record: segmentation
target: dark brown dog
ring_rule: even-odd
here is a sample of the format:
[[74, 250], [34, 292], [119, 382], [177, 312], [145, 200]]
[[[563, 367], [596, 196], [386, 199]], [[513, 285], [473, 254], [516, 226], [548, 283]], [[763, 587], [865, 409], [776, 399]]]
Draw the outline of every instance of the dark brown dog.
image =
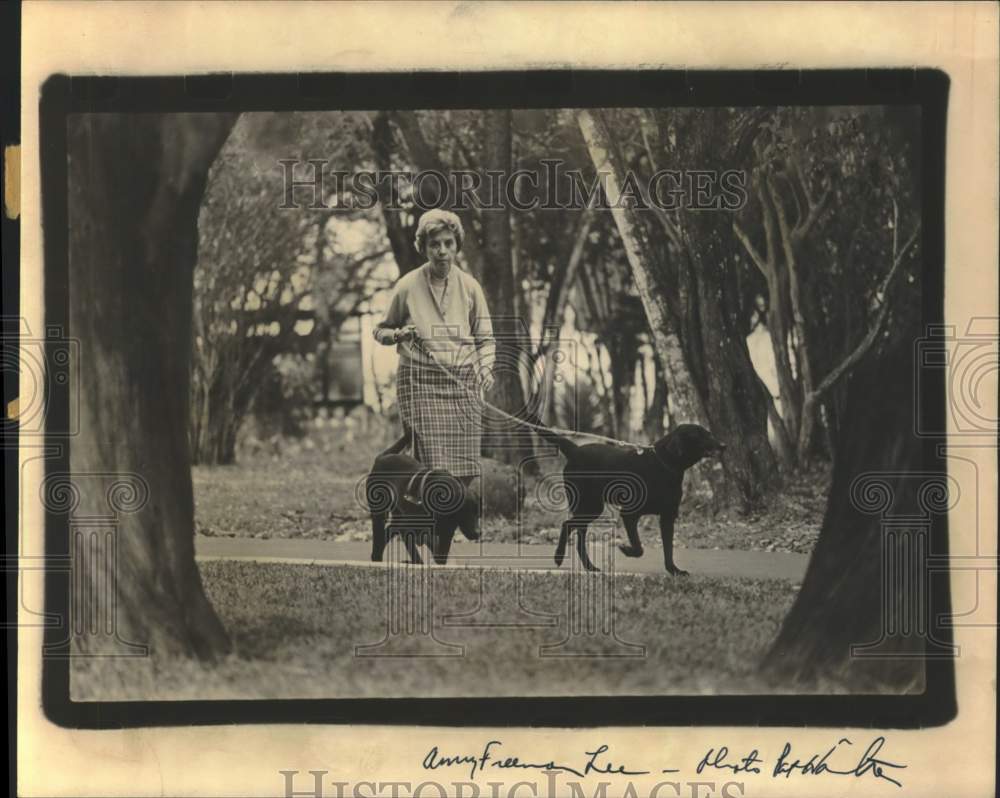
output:
[[675, 565], [673, 555], [674, 526], [682, 496], [684, 471], [707, 456], [719, 453], [726, 447], [700, 425], [683, 423], [652, 445], [638, 450], [607, 444], [578, 445], [569, 439], [549, 430], [535, 430], [545, 439], [556, 445], [567, 460], [562, 474], [571, 516], [563, 523], [555, 555], [557, 567], [563, 562], [570, 532], [577, 530], [577, 551], [586, 570], [597, 571], [586, 550], [587, 526], [601, 515], [607, 502], [619, 506], [630, 544], [618, 547], [627, 557], [640, 557], [644, 552], [638, 533], [638, 519], [645, 515], [656, 514], [659, 518], [666, 572], [677, 575], [687, 574]]
[[478, 540], [479, 506], [477, 496], [447, 470], [427, 468], [411, 456], [399, 453], [409, 444], [410, 435], [406, 433], [397, 442], [377, 456], [365, 483], [365, 496], [372, 519], [372, 561], [382, 561], [385, 547], [394, 535], [402, 535], [412, 563], [421, 564], [422, 559], [417, 549], [418, 544], [429, 546], [436, 564], [446, 564], [456, 528], [460, 529], [468, 540]]

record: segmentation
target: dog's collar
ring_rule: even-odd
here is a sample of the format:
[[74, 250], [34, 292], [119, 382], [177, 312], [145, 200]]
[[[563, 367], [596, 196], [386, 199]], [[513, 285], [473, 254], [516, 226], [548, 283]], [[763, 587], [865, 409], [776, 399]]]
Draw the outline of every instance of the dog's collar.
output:
[[655, 458], [660, 464], [666, 468], [672, 467], [662, 458], [654, 445], [651, 445], [646, 448]]
[[[424, 490], [426, 481], [432, 470], [431, 467], [418, 471], [413, 474], [408, 482], [404, 492], [403, 498], [412, 503], [419, 506], [423, 505]], [[414, 494], [414, 484], [419, 478], [420, 482], [416, 492]]]

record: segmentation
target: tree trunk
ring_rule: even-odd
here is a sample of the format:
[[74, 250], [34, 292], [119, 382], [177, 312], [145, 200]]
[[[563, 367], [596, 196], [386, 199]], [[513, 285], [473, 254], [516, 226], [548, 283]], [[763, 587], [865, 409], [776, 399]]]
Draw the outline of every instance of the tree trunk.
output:
[[[115, 560], [81, 558], [74, 570], [86, 588], [73, 611], [93, 613], [92, 618], [114, 617], [116, 638], [149, 647], [149, 656], [194, 655], [207, 660], [230, 650], [229, 638], [205, 594], [194, 559], [193, 497], [190, 470], [189, 422], [193, 271], [196, 259], [198, 214], [208, 171], [237, 117], [227, 114], [83, 114], [68, 118], [68, 189], [71, 334], [80, 341], [79, 388], [79, 433], [70, 446], [70, 467], [80, 500], [73, 513], [81, 517], [108, 516], [108, 503], [118, 513], [114, 533]], [[75, 634], [75, 650], [95, 653], [115, 646], [111, 635]], [[131, 486], [124, 494], [101, 489], [101, 479]]]
[[[804, 684], [833, 679], [856, 689], [897, 690], [922, 689], [926, 651], [944, 652], [943, 615], [930, 616], [929, 591], [948, 599], [947, 573], [937, 574], [932, 584], [927, 556], [944, 557], [947, 551], [930, 550], [930, 526], [946, 522], [947, 485], [944, 466], [936, 454], [929, 469], [927, 453], [937, 445], [914, 434], [914, 357], [911, 342], [920, 334], [916, 329], [910, 339], [900, 335], [900, 342], [882, 359], [871, 358], [850, 380], [845, 418], [850, 420], [837, 444], [830, 495], [821, 531], [800, 591], [761, 667], [766, 675], [788, 687], [789, 681]], [[908, 613], [908, 623], [898, 623], [903, 614]]]
[[776, 460], [767, 435], [767, 401], [766, 390], [752, 364], [744, 335], [736, 318], [740, 305], [732, 291], [734, 265], [725, 235], [727, 222], [720, 214], [691, 214], [686, 232], [686, 256], [680, 270], [680, 279], [695, 306], [679, 323], [687, 361], [701, 366], [692, 372], [706, 409], [713, 433], [728, 445], [722, 461], [737, 497], [747, 511], [757, 505], [774, 485], [778, 475]]
[[[789, 278], [787, 266], [779, 252], [778, 237], [778, 222], [772, 195], [765, 191], [759, 179], [756, 183], [756, 191], [761, 207], [766, 247], [764, 256], [757, 252], [747, 238], [738, 231], [738, 235], [764, 277], [768, 288], [768, 302], [766, 322], [773, 353], [782, 409], [781, 416], [783, 427], [782, 441], [789, 438], [794, 442], [798, 440], [798, 435], [803, 397], [801, 387], [794, 374], [789, 348], [791, 344], [791, 303]], [[796, 466], [794, 444], [788, 466]]]
[[214, 400], [209, 402], [208, 421], [199, 440], [199, 447], [192, 455], [192, 463], [204, 465], [231, 465], [235, 463], [236, 440], [244, 419], [244, 415], [233, 410], [230, 403], [213, 396]]
[[613, 335], [605, 344], [609, 353], [611, 381], [612, 403], [614, 414], [614, 436], [620, 438], [628, 438], [631, 433], [630, 424], [631, 390], [635, 380], [635, 369], [637, 354], [636, 342], [625, 335]]
[[537, 363], [538, 359], [544, 357], [544, 367], [541, 385], [541, 408], [540, 417], [548, 424], [554, 417], [552, 406], [555, 401], [553, 392], [556, 369], [552, 349], [558, 337], [572, 288], [576, 281], [579, 268], [582, 261], [588, 234], [593, 221], [592, 209], [586, 209], [578, 217], [571, 240], [572, 244], [569, 253], [557, 263], [549, 282], [549, 290], [543, 315], [539, 344], [533, 356], [532, 367]]
[[[668, 398], [666, 382], [662, 375], [662, 368], [659, 357], [654, 349], [653, 355], [654, 371], [654, 381], [653, 394], [645, 410], [643, 424], [647, 441], [654, 441], [662, 437], [666, 428], [670, 426], [665, 416], [668, 406]], [[645, 380], [645, 368], [642, 368], [643, 378]], [[648, 394], [648, 385], [646, 390]]]
[[[379, 181], [376, 186], [381, 210], [391, 248], [401, 276], [419, 266], [423, 260], [414, 245], [415, 226], [406, 226], [399, 211], [390, 209], [392, 197], [390, 181]], [[379, 171], [385, 173], [392, 171], [393, 132], [388, 112], [382, 111], [375, 114], [372, 124], [372, 145], [376, 166]]]
[[668, 382], [668, 390], [675, 404], [677, 421], [707, 424], [704, 408], [694, 387], [688, 367], [683, 357], [681, 346], [670, 320], [671, 315], [667, 304], [668, 286], [660, 284], [659, 273], [645, 244], [641, 227], [631, 211], [619, 206], [620, 189], [618, 175], [622, 172], [613, 161], [606, 135], [589, 111], [583, 110], [577, 112], [578, 123], [596, 170], [605, 173], [606, 179], [605, 187], [611, 209], [653, 337], [655, 346], [665, 367], [664, 375]]
[[[517, 316], [515, 293], [519, 288], [515, 285], [512, 255], [509, 209], [505, 206], [503, 210], [485, 210], [482, 218], [484, 267], [482, 274], [482, 284], [492, 318], [496, 344], [495, 384], [487, 399], [507, 412], [515, 414], [525, 409], [525, 398], [521, 376], [525, 363], [531, 362], [527, 321]], [[490, 456], [513, 465], [532, 461], [533, 449], [530, 434], [487, 410], [485, 447]], [[486, 111], [484, 151], [484, 168], [511, 174], [512, 150], [511, 110]]]
[[259, 355], [248, 362], [245, 351], [232, 351], [224, 346], [218, 367], [207, 374], [208, 383], [202, 385], [200, 379], [195, 395], [195, 400], [200, 402], [198, 435], [191, 440], [191, 460], [193, 464], [206, 465], [232, 465], [235, 461], [236, 438], [253, 401], [264, 379], [263, 374], [270, 365], [270, 358]]

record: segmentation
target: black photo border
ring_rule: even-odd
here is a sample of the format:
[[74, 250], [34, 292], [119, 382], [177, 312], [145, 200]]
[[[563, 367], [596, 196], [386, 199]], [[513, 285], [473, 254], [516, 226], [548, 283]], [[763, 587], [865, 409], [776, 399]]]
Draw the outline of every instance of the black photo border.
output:
[[[945, 141], [949, 76], [933, 69], [758, 70], [740, 71], [629, 70], [617, 71], [570, 69], [478, 72], [223, 74], [152, 77], [51, 76], [42, 87], [40, 107], [40, 146], [44, 240], [45, 325], [68, 331], [69, 291], [66, 120], [70, 113], [278, 111], [477, 108], [884, 105], [919, 106], [921, 110], [923, 234], [923, 327], [943, 324]], [[891, 695], [607, 696], [534, 698], [457, 698], [141, 701], [71, 701], [69, 660], [42, 658], [42, 707], [49, 720], [63, 727], [87, 729], [222, 724], [301, 723], [529, 727], [662, 726], [750, 726], [916, 728], [945, 724], [957, 714], [953, 659], [926, 660], [926, 690], [921, 694]], [[48, 384], [46, 441], [57, 445], [58, 455], [47, 460], [47, 474], [68, 472], [70, 438], [57, 433], [69, 429], [69, 384]], [[924, 429], [944, 430], [945, 386], [942, 370], [930, 370], [921, 381]], [[49, 563], [69, 554], [67, 517], [46, 512], [45, 551]], [[68, 619], [69, 586], [48, 569], [45, 581], [45, 613]], [[931, 529], [931, 550], [948, 552], [947, 520], [938, 517]], [[938, 448], [944, 439], [923, 439], [928, 470], [945, 471]], [[947, 590], [932, 591], [931, 618], [948, 611]], [[43, 633], [46, 645], [57, 645], [65, 631], [50, 624]], [[935, 630], [940, 643], [952, 642], [949, 628]], [[60, 343], [46, 337], [47, 357]]]

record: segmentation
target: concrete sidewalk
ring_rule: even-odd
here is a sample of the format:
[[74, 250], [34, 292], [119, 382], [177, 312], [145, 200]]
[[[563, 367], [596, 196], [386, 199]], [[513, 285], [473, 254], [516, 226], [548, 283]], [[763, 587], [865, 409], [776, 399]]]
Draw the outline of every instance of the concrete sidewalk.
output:
[[[196, 560], [219, 559], [323, 565], [343, 565], [380, 567], [384, 565], [370, 562], [370, 543], [366, 541], [337, 542], [317, 540], [234, 538], [200, 536], [196, 537]], [[733, 550], [687, 549], [675, 548], [675, 560], [678, 566], [694, 574], [719, 577], [740, 577], [756, 579], [779, 579], [801, 582], [809, 557], [803, 554]], [[527, 545], [456, 541], [451, 548], [448, 567], [483, 567], [507, 569], [556, 570], [553, 559], [554, 545]], [[606, 551], [599, 543], [587, 546], [595, 564], [605, 570], [609, 569], [608, 556], [614, 551], [613, 568], [618, 573], [664, 574], [662, 555], [659, 548], [647, 548], [642, 558], [627, 558], [615, 549]], [[571, 545], [561, 570], [570, 571], [569, 557], [576, 558], [575, 548]], [[422, 548], [424, 559], [430, 561], [429, 552]]]

